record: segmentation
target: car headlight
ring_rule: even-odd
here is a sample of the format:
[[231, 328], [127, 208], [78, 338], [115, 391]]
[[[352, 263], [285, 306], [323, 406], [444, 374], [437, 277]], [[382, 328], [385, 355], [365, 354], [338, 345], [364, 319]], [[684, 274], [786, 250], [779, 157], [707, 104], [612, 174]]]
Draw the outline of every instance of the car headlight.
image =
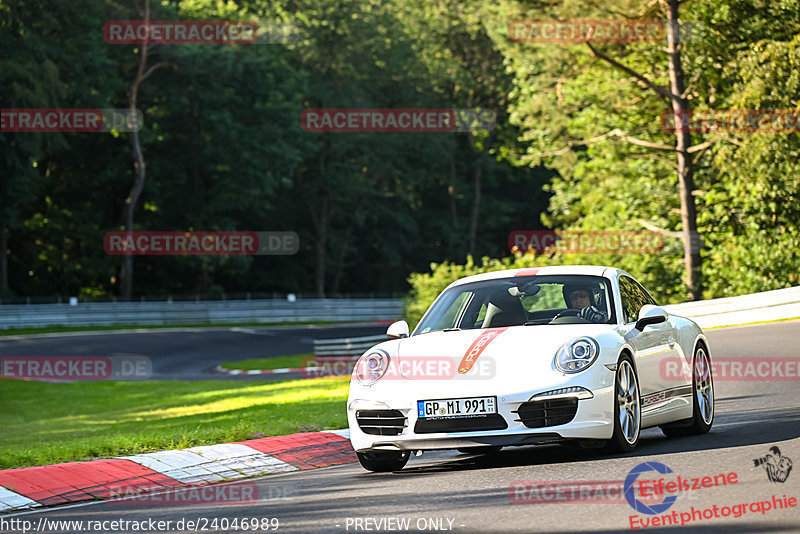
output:
[[599, 353], [599, 345], [596, 340], [590, 337], [582, 337], [571, 341], [560, 348], [556, 355], [554, 363], [557, 369], [565, 373], [576, 373], [584, 370], [590, 366], [596, 359]]
[[379, 350], [373, 350], [363, 355], [356, 364], [354, 368], [353, 374], [361, 385], [371, 385], [378, 381], [386, 372], [388, 368], [390, 359], [387, 352]]

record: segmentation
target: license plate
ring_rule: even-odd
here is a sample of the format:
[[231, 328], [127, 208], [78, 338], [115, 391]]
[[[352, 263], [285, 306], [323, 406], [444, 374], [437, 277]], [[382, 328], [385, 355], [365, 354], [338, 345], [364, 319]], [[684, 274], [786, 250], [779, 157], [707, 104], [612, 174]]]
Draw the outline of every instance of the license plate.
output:
[[496, 397], [490, 396], [488, 397], [475, 397], [451, 399], [443, 399], [418, 401], [418, 418], [455, 417], [466, 417], [482, 415], [489, 415], [497, 413], [496, 402]]

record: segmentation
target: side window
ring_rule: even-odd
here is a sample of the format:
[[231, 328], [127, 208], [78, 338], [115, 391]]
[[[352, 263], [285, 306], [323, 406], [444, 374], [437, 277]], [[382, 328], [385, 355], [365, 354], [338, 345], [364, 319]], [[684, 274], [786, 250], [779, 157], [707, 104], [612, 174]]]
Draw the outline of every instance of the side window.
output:
[[474, 297], [473, 302], [471, 302], [466, 309], [461, 324], [456, 326], [458, 326], [463, 329], [474, 329], [481, 328], [487, 312], [487, 302], [476, 302]]
[[619, 280], [621, 295], [621, 300], [625, 323], [637, 322], [640, 309], [646, 304], [655, 304], [643, 289], [632, 279], [622, 275]]
[[456, 322], [460, 317], [462, 311], [472, 294], [469, 292], [462, 292], [452, 302], [437, 324], [433, 328], [433, 330], [439, 330], [447, 328], [453, 328]]
[[486, 316], [487, 311], [487, 307], [486, 303], [483, 303], [480, 308], [478, 316], [475, 322], [475, 324], [482, 324]]
[[652, 298], [649, 294], [641, 285], [634, 281], [635, 284], [638, 289], [642, 294], [646, 300], [645, 304], [657, 305], [656, 301]]

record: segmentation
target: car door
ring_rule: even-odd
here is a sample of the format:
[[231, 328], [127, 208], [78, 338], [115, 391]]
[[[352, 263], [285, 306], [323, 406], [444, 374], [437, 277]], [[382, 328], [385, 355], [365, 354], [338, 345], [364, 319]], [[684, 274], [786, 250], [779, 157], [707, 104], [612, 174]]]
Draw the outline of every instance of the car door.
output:
[[625, 337], [634, 349], [638, 372], [643, 415], [665, 404], [673, 393], [672, 389], [678, 384], [668, 381], [661, 371], [666, 362], [675, 358], [677, 354], [674, 330], [670, 321], [646, 326], [641, 332], [634, 328], [640, 309], [646, 304], [656, 304], [646, 291], [633, 279], [622, 274], [619, 278], [619, 283], [624, 321], [630, 328]]

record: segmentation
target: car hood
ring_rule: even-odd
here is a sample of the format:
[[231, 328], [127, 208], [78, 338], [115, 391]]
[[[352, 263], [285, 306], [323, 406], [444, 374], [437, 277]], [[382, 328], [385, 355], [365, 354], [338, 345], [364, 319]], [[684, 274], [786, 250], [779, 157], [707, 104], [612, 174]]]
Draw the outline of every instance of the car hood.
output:
[[[445, 332], [431, 332], [399, 340], [390, 353], [396, 360], [395, 371], [405, 379], [429, 379], [438, 378], [451, 380], [498, 379], [512, 379], [521, 376], [539, 376], [558, 372], [553, 365], [553, 359], [558, 349], [567, 342], [581, 336], [604, 337], [615, 333], [616, 326], [587, 324], [573, 325], [564, 324], [560, 325], [536, 325], [489, 329], [481, 329]], [[435, 366], [421, 367], [427, 360], [435, 361]], [[472, 358], [464, 358], [470, 354]]]

